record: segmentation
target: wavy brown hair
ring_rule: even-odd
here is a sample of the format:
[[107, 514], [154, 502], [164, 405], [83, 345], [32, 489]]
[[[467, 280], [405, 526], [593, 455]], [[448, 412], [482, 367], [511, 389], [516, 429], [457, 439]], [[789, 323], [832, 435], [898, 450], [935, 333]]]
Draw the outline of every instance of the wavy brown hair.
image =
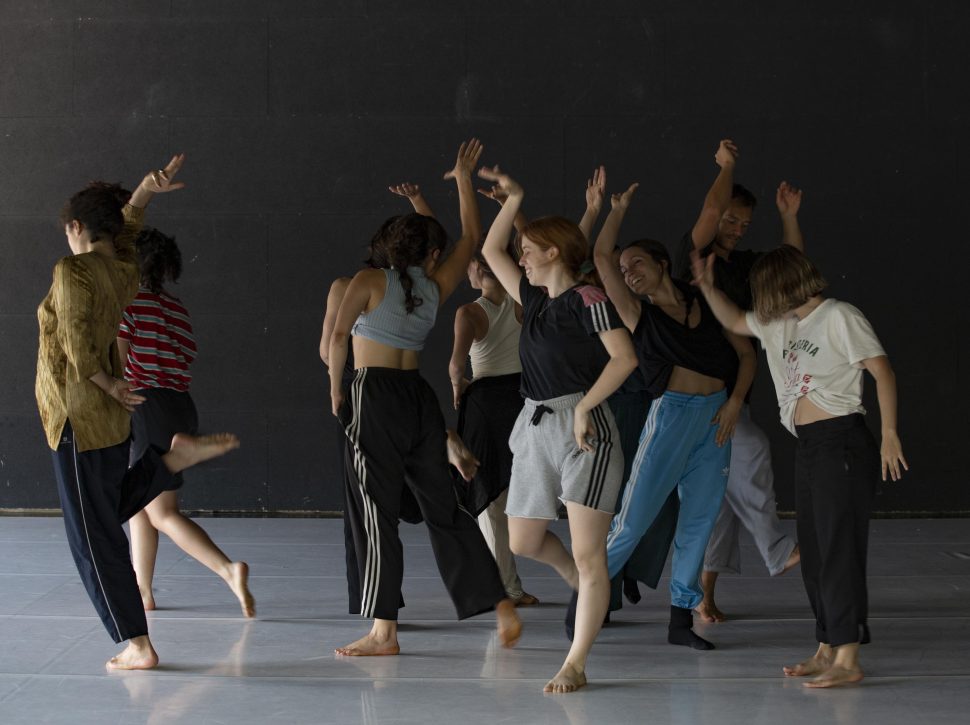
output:
[[816, 266], [801, 251], [789, 245], [784, 245], [763, 255], [753, 266], [750, 277], [754, 310], [760, 322], [766, 323], [788, 313], [822, 292], [827, 287], [827, 283]]
[[559, 251], [559, 258], [574, 277], [584, 283], [602, 287], [602, 283], [589, 259], [589, 243], [579, 226], [571, 220], [558, 216], [548, 216], [535, 219], [526, 224], [517, 235], [515, 243], [516, 252], [521, 256], [523, 236], [527, 238], [542, 250], [554, 247]]

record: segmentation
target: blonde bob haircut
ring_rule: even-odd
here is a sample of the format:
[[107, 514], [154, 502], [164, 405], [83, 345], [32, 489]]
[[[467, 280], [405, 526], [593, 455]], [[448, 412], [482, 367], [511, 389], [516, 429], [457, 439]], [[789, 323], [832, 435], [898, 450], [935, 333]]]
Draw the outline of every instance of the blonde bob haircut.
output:
[[780, 317], [803, 305], [811, 298], [819, 294], [827, 287], [827, 283], [816, 266], [799, 250], [789, 245], [784, 245], [765, 254], [756, 262], [751, 271], [750, 280], [754, 310], [759, 321], [764, 324]]

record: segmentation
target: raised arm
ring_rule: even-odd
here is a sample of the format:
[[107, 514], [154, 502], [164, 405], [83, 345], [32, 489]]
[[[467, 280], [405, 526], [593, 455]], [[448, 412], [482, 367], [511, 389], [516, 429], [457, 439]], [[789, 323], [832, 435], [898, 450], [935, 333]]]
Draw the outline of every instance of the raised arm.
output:
[[881, 445], [880, 452], [881, 458], [882, 480], [886, 480], [888, 471], [893, 481], [900, 480], [903, 470], [909, 470], [903, 453], [897, 430], [897, 389], [895, 375], [887, 356], [880, 356], [863, 360], [862, 363], [876, 381], [877, 391], [881, 422]]
[[605, 166], [601, 165], [594, 171], [592, 178], [587, 180], [586, 197], [586, 210], [578, 225], [588, 241], [591, 237], [592, 228], [601, 211], [606, 185], [606, 175]]
[[420, 188], [417, 184], [413, 184], [409, 182], [402, 183], [388, 187], [389, 191], [397, 195], [406, 197], [410, 202], [415, 212], [424, 216], [435, 218], [433, 211], [421, 193]]
[[714, 276], [713, 269], [714, 255], [707, 255], [703, 259], [695, 249], [691, 256], [693, 279], [693, 284], [699, 288], [708, 304], [718, 320], [725, 329], [735, 334], [750, 337], [754, 336], [747, 323], [745, 313], [726, 296], [724, 292], [714, 287]]
[[173, 182], [174, 178], [184, 163], [185, 154], [176, 154], [166, 167], [151, 172], [144, 177], [142, 181], [132, 194], [128, 204], [133, 207], [143, 209], [147, 206], [155, 194], [168, 192], [184, 188], [185, 184], [181, 182]]
[[804, 251], [804, 243], [797, 217], [802, 199], [802, 191], [791, 185], [786, 181], [782, 181], [776, 192], [776, 204], [781, 218], [783, 229], [783, 244], [792, 246], [800, 251]]
[[451, 253], [435, 270], [431, 276], [439, 288], [439, 305], [443, 305], [458, 286], [465, 279], [468, 265], [481, 239], [482, 230], [476, 193], [472, 181], [472, 174], [482, 153], [483, 145], [474, 138], [460, 146], [454, 168], [444, 174], [444, 179], [455, 179], [458, 188], [462, 234]]
[[332, 403], [332, 412], [336, 416], [343, 401], [343, 393], [341, 386], [343, 371], [349, 352], [350, 333], [354, 322], [361, 313], [367, 310], [372, 295], [376, 289], [384, 290], [384, 270], [362, 270], [356, 274], [348, 286], [339, 307], [330, 337], [329, 366], [330, 384]]
[[635, 329], [641, 315], [641, 303], [628, 287], [614, 259], [613, 255], [619, 230], [633, 195], [639, 184], [634, 182], [624, 193], [611, 195], [611, 211], [604, 223], [597, 238], [593, 252], [593, 258], [598, 274], [603, 282], [607, 294], [627, 329], [631, 331]]
[[[498, 186], [494, 185], [489, 189], [478, 189], [479, 193], [498, 203], [500, 207], [503, 206], [507, 197], [507, 193]], [[519, 233], [530, 222], [522, 210], [520, 205], [519, 209], [516, 213], [513, 222], [514, 229]], [[499, 165], [493, 167], [493, 171], [500, 172]]]
[[471, 303], [459, 307], [455, 316], [453, 349], [449, 365], [449, 375], [452, 388], [454, 409], [458, 410], [461, 397], [469, 384], [466, 374], [466, 366], [469, 352], [474, 341], [482, 339], [487, 334], [488, 324], [487, 316], [478, 304]]
[[721, 141], [715, 156], [715, 160], [720, 169], [719, 173], [704, 199], [703, 206], [691, 233], [694, 248], [699, 250], [705, 248], [715, 237], [721, 217], [730, 204], [734, 178], [734, 169], [739, 153], [738, 147], [729, 138]]
[[522, 271], [508, 251], [508, 242], [515, 218], [521, 205], [524, 194], [522, 187], [508, 175], [503, 173], [496, 166], [490, 169], [482, 167], [477, 174], [482, 178], [492, 182], [505, 196], [505, 201], [488, 232], [483, 246], [482, 253], [491, 269], [508, 294], [521, 305], [520, 286]]
[[714, 422], [718, 424], [715, 441], [717, 446], [723, 446], [733, 436], [737, 420], [743, 407], [745, 398], [753, 382], [757, 367], [757, 359], [754, 348], [749, 340], [725, 329], [723, 333], [738, 355], [739, 365], [734, 387], [731, 395], [720, 408], [715, 417]]
[[577, 444], [581, 450], [592, 451], [588, 438], [596, 434], [589, 416], [591, 411], [620, 387], [638, 365], [637, 358], [628, 332], [623, 329], [610, 329], [598, 334], [610, 357], [597, 380], [576, 406], [574, 416], [574, 436]]
[[350, 277], [340, 277], [333, 282], [328, 295], [319, 348], [320, 357], [324, 364], [329, 366], [330, 339], [333, 331], [340, 305], [351, 281]]

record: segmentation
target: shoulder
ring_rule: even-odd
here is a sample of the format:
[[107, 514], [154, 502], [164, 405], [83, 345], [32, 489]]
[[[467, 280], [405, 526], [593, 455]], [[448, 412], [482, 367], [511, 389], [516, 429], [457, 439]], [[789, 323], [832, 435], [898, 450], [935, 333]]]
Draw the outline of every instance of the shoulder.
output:
[[330, 294], [335, 295], [342, 295], [350, 285], [352, 278], [344, 276], [343, 277], [339, 277], [333, 281], [330, 287]]
[[474, 322], [480, 320], [487, 322], [487, 314], [481, 305], [475, 302], [472, 302], [461, 305], [456, 312], [456, 319], [470, 321]]
[[378, 287], [383, 288], [387, 275], [388, 270], [377, 268], [379, 269], [365, 269], [357, 272], [349, 284], [362, 285], [369, 287]]
[[53, 275], [55, 281], [67, 281], [81, 279], [90, 279], [92, 275], [92, 253], [87, 254], [73, 255], [64, 257], [57, 262], [54, 268]]

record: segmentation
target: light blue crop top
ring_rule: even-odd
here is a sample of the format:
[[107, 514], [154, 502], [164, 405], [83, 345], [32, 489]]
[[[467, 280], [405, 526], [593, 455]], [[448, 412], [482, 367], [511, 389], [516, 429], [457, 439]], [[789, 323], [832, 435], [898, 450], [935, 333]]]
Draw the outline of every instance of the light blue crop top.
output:
[[360, 314], [351, 330], [351, 335], [370, 339], [398, 349], [419, 351], [423, 349], [425, 341], [435, 322], [439, 303], [439, 291], [437, 283], [427, 277], [421, 267], [413, 266], [406, 269], [413, 282], [412, 295], [415, 300], [422, 299], [423, 303], [417, 305], [411, 313], [406, 312], [404, 291], [397, 270], [384, 269], [386, 284], [384, 299], [372, 312]]

